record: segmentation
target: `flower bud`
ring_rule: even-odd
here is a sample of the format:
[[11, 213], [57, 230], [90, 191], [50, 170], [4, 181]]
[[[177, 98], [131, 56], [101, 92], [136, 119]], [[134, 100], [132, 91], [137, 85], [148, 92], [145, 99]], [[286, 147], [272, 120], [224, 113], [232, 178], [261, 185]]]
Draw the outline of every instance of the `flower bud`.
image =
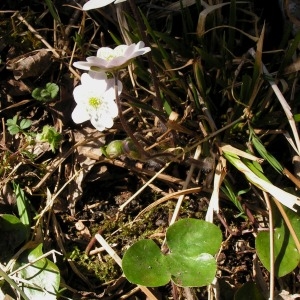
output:
[[135, 145], [130, 138], [128, 138], [124, 140], [122, 144], [123, 152], [125, 155], [132, 159], [139, 159], [141, 156], [137, 149]]
[[121, 140], [115, 140], [111, 142], [107, 145], [107, 146], [105, 150], [106, 154], [106, 157], [111, 158], [116, 158], [123, 154], [123, 141]]

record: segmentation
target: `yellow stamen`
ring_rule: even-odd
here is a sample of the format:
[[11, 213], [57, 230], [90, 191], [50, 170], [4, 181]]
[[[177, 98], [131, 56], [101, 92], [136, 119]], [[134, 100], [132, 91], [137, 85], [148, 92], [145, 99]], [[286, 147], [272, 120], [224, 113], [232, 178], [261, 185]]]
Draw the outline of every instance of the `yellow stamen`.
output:
[[90, 99], [89, 97], [89, 102], [88, 102], [90, 106], [91, 106], [96, 109], [97, 108], [101, 105], [102, 102], [100, 98], [95, 97], [91, 97]]

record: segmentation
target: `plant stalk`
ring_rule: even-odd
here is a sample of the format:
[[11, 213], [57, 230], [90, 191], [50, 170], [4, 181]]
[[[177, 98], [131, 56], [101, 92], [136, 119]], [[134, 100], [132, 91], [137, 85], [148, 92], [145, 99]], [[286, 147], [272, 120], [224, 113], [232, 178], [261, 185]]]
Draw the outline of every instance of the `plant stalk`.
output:
[[[153, 104], [154, 108], [160, 111], [162, 111], [163, 107], [163, 105], [160, 93], [159, 86], [157, 78], [157, 74], [152, 57], [151, 53], [146, 53], [146, 54], [149, 65], [150, 71], [152, 76], [155, 93], [156, 95], [155, 100]], [[129, 3], [132, 11], [137, 22], [140, 33], [141, 36], [144, 42], [147, 47], [151, 47], [149, 41], [145, 32], [146, 29], [143, 22], [142, 21], [140, 14], [136, 5], [135, 0], [129, 0]]]
[[123, 128], [134, 144], [140, 153], [142, 157], [142, 159], [149, 157], [148, 153], [145, 151], [136, 138], [128, 125], [129, 124], [127, 124], [122, 112], [122, 107], [120, 98], [118, 92], [118, 72], [114, 72], [113, 74], [115, 81], [114, 87], [115, 89], [115, 97], [118, 109], [118, 112], [119, 118]]

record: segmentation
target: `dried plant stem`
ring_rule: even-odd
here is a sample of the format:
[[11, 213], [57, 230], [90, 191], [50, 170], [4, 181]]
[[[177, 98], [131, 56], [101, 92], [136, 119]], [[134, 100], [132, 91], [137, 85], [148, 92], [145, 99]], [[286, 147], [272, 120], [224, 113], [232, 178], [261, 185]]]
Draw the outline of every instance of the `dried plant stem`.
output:
[[274, 299], [275, 281], [274, 282], [275, 276], [275, 266], [274, 247], [274, 229], [273, 218], [272, 209], [268, 193], [264, 191], [263, 192], [263, 193], [266, 203], [268, 209], [269, 217], [269, 222], [270, 242], [270, 276], [269, 299]]
[[[300, 155], [300, 141], [299, 136], [296, 125], [293, 115], [291, 111], [291, 107], [288, 104], [278, 87], [274, 80], [273, 80], [271, 75], [268, 71], [264, 64], [262, 64], [263, 73], [267, 76], [268, 79], [267, 79], [270, 85], [278, 99], [285, 113], [289, 123], [294, 136], [294, 140], [296, 144], [296, 149], [295, 149], [298, 155]], [[253, 48], [251, 48], [250, 50], [249, 48], [249, 53], [255, 58], [256, 54]]]
[[[155, 173], [151, 179], [147, 182], [133, 195], [123, 204], [118, 208], [121, 212], [124, 208], [126, 206], [138, 195], [151, 183], [157, 178], [159, 178], [160, 174], [165, 171], [168, 166], [174, 161], [179, 158], [182, 154], [181, 154], [173, 158], [171, 162], [166, 163], [164, 167], [162, 167], [159, 171]], [[185, 153], [192, 151], [194, 149], [201, 144], [220, 133], [221, 132], [231, 127], [235, 124], [245, 119], [244, 115], [239, 118], [231, 123], [216, 131], [207, 136], [193, 145], [185, 149]]]
[[45, 40], [45, 38], [40, 35], [27, 21], [23, 18], [19, 12], [16, 12], [12, 17], [16, 16], [23, 24], [27, 26], [28, 30], [39, 40], [51, 51], [56, 58], [60, 58], [60, 56], [56, 50]]
[[[181, 195], [178, 200], [173, 214], [169, 225], [172, 226], [170, 225], [174, 224], [178, 216], [180, 208], [184, 199], [185, 195]], [[187, 188], [189, 184], [193, 173], [196, 166], [192, 163], [189, 170], [188, 175], [182, 188], [182, 190], [188, 189]], [[201, 148], [199, 144], [195, 152], [194, 159], [197, 160], [200, 156], [201, 152]]]

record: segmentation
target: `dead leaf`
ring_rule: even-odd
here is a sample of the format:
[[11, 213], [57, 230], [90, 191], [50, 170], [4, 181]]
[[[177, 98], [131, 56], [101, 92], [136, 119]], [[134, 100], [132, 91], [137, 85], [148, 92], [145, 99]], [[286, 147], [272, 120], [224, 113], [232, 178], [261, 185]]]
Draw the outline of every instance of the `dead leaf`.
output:
[[[68, 199], [70, 210], [72, 215], [75, 215], [75, 207], [76, 203], [80, 200], [83, 194], [82, 184], [84, 179], [89, 173], [92, 168], [96, 162], [96, 158], [92, 159], [85, 154], [90, 153], [95, 153], [96, 157], [100, 158], [101, 154], [100, 147], [103, 146], [105, 141], [103, 133], [100, 132], [95, 129], [85, 128], [81, 130], [73, 132], [74, 138], [76, 143], [87, 140], [93, 136], [94, 139], [77, 148], [77, 153], [75, 153], [74, 166], [78, 165], [80, 169], [74, 179], [70, 183], [70, 191], [73, 192], [69, 194]], [[74, 169], [74, 173], [76, 172]]]
[[14, 76], [16, 80], [31, 77], [38, 76], [45, 72], [48, 68], [51, 61], [52, 54], [49, 50], [45, 49], [41, 49], [39, 50], [30, 52], [26, 54], [22, 55], [10, 60], [6, 64], [6, 68], [13, 71]]

